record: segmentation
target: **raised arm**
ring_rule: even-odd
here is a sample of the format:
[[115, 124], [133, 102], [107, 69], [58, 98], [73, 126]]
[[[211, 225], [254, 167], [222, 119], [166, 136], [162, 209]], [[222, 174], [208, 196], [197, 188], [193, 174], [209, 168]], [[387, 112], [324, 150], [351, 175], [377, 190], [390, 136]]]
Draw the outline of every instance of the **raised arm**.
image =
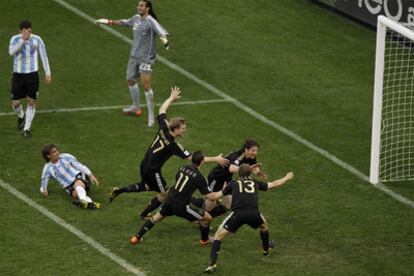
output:
[[291, 180], [294, 176], [293, 172], [288, 172], [284, 177], [277, 180], [272, 181], [274, 182], [269, 182], [268, 185], [268, 189], [276, 188], [281, 186], [287, 182], [287, 181]]
[[159, 114], [163, 114], [166, 113], [167, 109], [168, 109], [172, 102], [181, 97], [181, 91], [179, 87], [177, 86], [171, 88], [171, 93], [169, 97], [164, 102], [160, 107], [159, 110]]
[[22, 39], [20, 39], [16, 36], [10, 40], [9, 49], [9, 54], [12, 56], [18, 52], [22, 47], [24, 43], [24, 40]]
[[95, 24], [100, 25], [98, 24], [111, 25], [123, 26], [128, 25], [124, 23], [125, 21], [124, 19], [120, 20], [104, 19], [97, 19], [96, 21], [95, 19]]

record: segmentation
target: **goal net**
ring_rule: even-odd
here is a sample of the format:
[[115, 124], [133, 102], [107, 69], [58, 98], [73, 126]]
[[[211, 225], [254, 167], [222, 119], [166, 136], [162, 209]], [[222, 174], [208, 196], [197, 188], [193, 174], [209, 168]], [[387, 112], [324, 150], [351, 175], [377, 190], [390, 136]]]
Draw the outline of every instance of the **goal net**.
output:
[[370, 182], [376, 184], [381, 182], [410, 180], [414, 179], [414, 26], [395, 22], [383, 16], [378, 16], [377, 34], [375, 80], [373, 114], [371, 156]]

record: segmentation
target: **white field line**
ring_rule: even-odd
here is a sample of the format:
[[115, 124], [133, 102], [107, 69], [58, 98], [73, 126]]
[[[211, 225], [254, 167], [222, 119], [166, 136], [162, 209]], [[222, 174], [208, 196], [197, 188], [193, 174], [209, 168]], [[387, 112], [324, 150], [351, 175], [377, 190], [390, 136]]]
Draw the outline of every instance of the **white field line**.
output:
[[[48, 110], [36, 110], [36, 114], [49, 113], [75, 112], [86, 111], [100, 111], [105, 110], [120, 109], [125, 107], [127, 106], [98, 106], [97, 107], [93, 107], [71, 108], [52, 109]], [[216, 103], [229, 102], [229, 100], [225, 99], [217, 99], [213, 100], [207, 100], [191, 101], [187, 101], [172, 103], [172, 105], [188, 105], [205, 104]], [[5, 113], [0, 113], [0, 117], [3, 116], [16, 116], [16, 113], [12, 112], [3, 112]], [[156, 102], [155, 106], [160, 106], [161, 104]], [[142, 107], [146, 107], [146, 104], [143, 104]]]
[[[289, 137], [320, 154], [334, 163], [360, 178], [361, 179], [369, 183], [369, 177], [352, 166], [333, 155], [327, 151], [321, 148], [290, 130], [275, 122], [270, 120], [244, 104], [215, 87], [199, 78], [177, 65], [171, 62], [159, 55], [157, 55], [157, 59], [166, 66], [178, 72], [189, 79], [197, 83], [211, 92], [221, 97], [230, 101], [234, 105], [252, 116], [258, 120], [278, 130]], [[52, 0], [95, 25], [95, 19], [77, 8], [69, 4], [63, 0]], [[397, 200], [414, 208], [414, 202], [392, 191], [383, 185], [373, 185], [375, 187]], [[98, 26], [127, 43], [132, 45], [132, 40], [119, 32], [105, 25], [100, 25]]]
[[133, 274], [141, 276], [145, 275], [145, 273], [128, 262], [122, 258], [113, 253], [108, 249], [100, 244], [92, 238], [81, 231], [75, 227], [69, 224], [46, 208], [38, 204], [16, 189], [11, 185], [5, 182], [0, 179], [0, 186], [21, 200], [41, 213], [45, 216], [50, 219], [76, 236], [94, 248], [102, 254], [106, 256], [118, 264], [129, 272]]

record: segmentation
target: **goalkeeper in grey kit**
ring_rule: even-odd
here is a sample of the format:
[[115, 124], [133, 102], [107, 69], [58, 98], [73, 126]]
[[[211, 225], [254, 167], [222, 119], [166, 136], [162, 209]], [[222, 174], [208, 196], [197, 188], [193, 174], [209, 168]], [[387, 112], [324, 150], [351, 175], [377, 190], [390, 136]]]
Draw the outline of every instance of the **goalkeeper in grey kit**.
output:
[[154, 126], [154, 99], [151, 81], [151, 75], [156, 57], [156, 50], [155, 39], [158, 34], [165, 48], [169, 49], [168, 33], [159, 23], [157, 17], [152, 8], [152, 4], [150, 0], [139, 0], [137, 8], [137, 14], [128, 19], [115, 20], [109, 19], [99, 19], [94, 22], [100, 24], [126, 26], [132, 27], [133, 31], [133, 41], [127, 68], [127, 80], [133, 103], [132, 106], [123, 109], [123, 113], [130, 115], [141, 116], [142, 112], [140, 104], [139, 88], [137, 84], [137, 79], [139, 78], [144, 89], [148, 111], [148, 126]]

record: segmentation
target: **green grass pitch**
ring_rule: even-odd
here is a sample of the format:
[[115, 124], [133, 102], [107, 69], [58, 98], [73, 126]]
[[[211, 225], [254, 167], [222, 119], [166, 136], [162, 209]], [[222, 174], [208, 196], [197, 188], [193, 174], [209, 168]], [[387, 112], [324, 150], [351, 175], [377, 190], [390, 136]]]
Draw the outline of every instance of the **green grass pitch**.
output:
[[[334, 14], [306, 0], [210, 1], [154, 0], [154, 8], [162, 24], [171, 34], [171, 50], [167, 51], [159, 47], [159, 54], [267, 118], [287, 128], [367, 175], [369, 171], [369, 160], [375, 45], [375, 32]], [[414, 271], [414, 213], [412, 208], [397, 201], [321, 155], [260, 121], [228, 101], [171, 106], [168, 114], [187, 117], [189, 131], [181, 142], [190, 150], [203, 149], [209, 156], [239, 148], [245, 138], [254, 136], [262, 146], [258, 157], [272, 180], [292, 169], [296, 178], [281, 189], [260, 194], [261, 211], [269, 221], [271, 237], [277, 241], [277, 248], [267, 257], [262, 257], [258, 232], [246, 227], [224, 240], [218, 264], [218, 275], [412, 275]], [[141, 245], [131, 247], [128, 240], [140, 225], [136, 215], [154, 195], [150, 193], [122, 195], [110, 206], [105, 197], [111, 187], [139, 181], [138, 166], [156, 130], [146, 127], [146, 118], [123, 117], [119, 108], [95, 111], [37, 113], [33, 123], [31, 139], [24, 139], [16, 129], [16, 116], [0, 115], [0, 179], [86, 234], [118, 256], [149, 275], [199, 275], [208, 263], [210, 249], [199, 247], [199, 230], [180, 218], [168, 218], [146, 235]], [[18, 32], [18, 22], [27, 18], [33, 22], [33, 31], [45, 40], [54, 82], [49, 86], [41, 84], [37, 110], [128, 105], [131, 101], [124, 76], [130, 45], [50, 0], [0, 0], [0, 96], [0, 114], [10, 112], [9, 94], [12, 60], [7, 51], [10, 37]], [[0, 188], [0, 275], [129, 275], [128, 271], [2, 188]], [[69, 199], [57, 185], [50, 183], [50, 197], [44, 200], [39, 193], [40, 178], [43, 162], [40, 153], [43, 144], [55, 142], [62, 151], [71, 153], [92, 169], [102, 186], [92, 190], [91, 197], [104, 204], [101, 210], [88, 211], [72, 207]], [[223, 99], [207, 89], [158, 61], [152, 75], [156, 103], [162, 102], [169, 95], [169, 86], [180, 85], [183, 92], [181, 101], [188, 102]], [[71, 4], [94, 18], [128, 18], [135, 13], [136, 1], [117, 0], [67, 0]], [[163, 173], [171, 186], [177, 168], [186, 162], [173, 157], [164, 167]], [[387, 187], [414, 201], [413, 183], [394, 183]], [[115, 27], [122, 34], [131, 38], [131, 29]], [[219, 218], [213, 221], [214, 231], [224, 218]], [[201, 170], [206, 174], [212, 165], [205, 165]]]

